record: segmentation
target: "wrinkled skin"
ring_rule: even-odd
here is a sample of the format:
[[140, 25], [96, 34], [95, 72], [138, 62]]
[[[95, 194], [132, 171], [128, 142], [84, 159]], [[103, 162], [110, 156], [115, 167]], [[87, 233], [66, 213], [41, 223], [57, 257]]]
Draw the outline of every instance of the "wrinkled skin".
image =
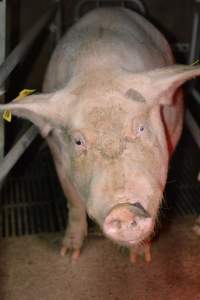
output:
[[175, 64], [169, 46], [165, 39], [153, 26], [140, 16], [125, 9], [96, 9], [85, 16], [65, 35], [56, 48], [49, 65], [44, 84], [45, 94], [26, 97], [22, 102], [5, 105], [0, 105], [0, 109], [10, 109], [15, 114], [29, 119], [39, 127], [51, 150], [62, 187], [68, 199], [69, 221], [61, 252], [63, 256], [69, 249], [73, 251], [73, 257], [77, 258], [87, 231], [86, 213], [99, 224], [106, 236], [115, 242], [130, 248], [131, 260], [134, 261], [137, 250], [141, 251], [142, 245], [146, 245], [145, 251], [146, 261], [150, 260], [148, 239], [153, 232], [167, 177], [169, 160], [175, 148], [181, 133], [183, 116], [182, 94], [179, 88], [185, 81], [200, 74], [200, 68]]

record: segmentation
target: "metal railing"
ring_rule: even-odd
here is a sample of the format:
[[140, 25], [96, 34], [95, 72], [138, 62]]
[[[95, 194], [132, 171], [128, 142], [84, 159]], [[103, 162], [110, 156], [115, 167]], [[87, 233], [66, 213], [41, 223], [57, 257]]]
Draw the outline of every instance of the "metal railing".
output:
[[[12, 72], [22, 59], [29, 51], [31, 46], [35, 40], [39, 35], [44, 28], [48, 25], [55, 15], [58, 7], [58, 1], [55, 1], [50, 7], [32, 28], [27, 32], [25, 36], [22, 40], [10, 54], [0, 67], [0, 87]], [[9, 152], [6, 155], [2, 160], [0, 164], [0, 186], [8, 173], [35, 138], [37, 136], [38, 132], [37, 128], [33, 124], [19, 139]], [[1, 94], [3, 91], [1, 89]]]
[[[195, 3], [194, 10], [194, 14], [192, 30], [192, 37], [190, 47], [189, 59], [188, 63], [191, 64], [198, 60], [200, 60], [200, 0], [196, 0]], [[200, 129], [195, 119], [188, 109], [186, 115], [186, 124], [197, 145], [198, 145], [200, 149]], [[191, 84], [191, 94], [194, 98], [194, 99], [200, 106], [200, 94], [198, 90], [196, 89], [195, 85]]]
[[[115, 4], [118, 6], [126, 7], [128, 5], [133, 5], [137, 11], [144, 15], [146, 14], [146, 8], [142, 1], [140, 0], [120, 0], [122, 1], [116, 0], [108, 0], [106, 1], [107, 5], [114, 4]], [[75, 22], [79, 20], [81, 16], [81, 11], [84, 5], [89, 4], [93, 4], [95, 8], [103, 7], [105, 1], [97, 0], [79, 0], [77, 4], [76, 5], [74, 13], [74, 20]]]

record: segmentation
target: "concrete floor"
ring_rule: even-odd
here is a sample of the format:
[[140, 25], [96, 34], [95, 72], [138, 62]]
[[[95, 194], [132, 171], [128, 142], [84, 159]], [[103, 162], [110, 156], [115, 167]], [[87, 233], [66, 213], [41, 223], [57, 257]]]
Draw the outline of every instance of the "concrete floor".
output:
[[194, 234], [192, 230], [193, 219], [189, 218], [180, 218], [175, 220], [165, 228], [153, 245], [153, 261], [149, 264], [144, 263], [142, 259], [135, 265], [131, 265], [126, 254], [121, 251], [106, 239], [102, 238], [94, 238], [90, 237], [86, 243], [81, 256], [77, 262], [71, 262], [69, 257], [60, 257], [58, 253], [58, 246], [60, 239], [60, 235], [47, 234], [38, 236], [29, 236], [25, 237], [4, 239], [0, 240], [0, 299], [3, 300], [67, 300], [87, 300], [91, 299], [98, 300], [172, 300], [200, 300], [200, 238]]

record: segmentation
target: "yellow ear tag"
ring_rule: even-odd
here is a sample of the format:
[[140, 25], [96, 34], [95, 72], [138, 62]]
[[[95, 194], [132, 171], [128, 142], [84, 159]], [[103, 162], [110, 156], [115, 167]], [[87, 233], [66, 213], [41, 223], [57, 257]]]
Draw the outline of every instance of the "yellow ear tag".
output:
[[[35, 92], [37, 90], [31, 89], [33, 90], [27, 89], [23, 89], [25, 90], [22, 90], [19, 94], [14, 100], [19, 100], [24, 97], [29, 95]], [[11, 122], [12, 118], [12, 116], [11, 111], [7, 110], [5, 111], [4, 111], [3, 115], [3, 119], [9, 122]]]
[[199, 63], [199, 59], [198, 59], [192, 63], [191, 66], [194, 66], [198, 64]]
[[7, 122], [11, 122], [12, 116], [11, 112], [7, 110], [8, 111], [4, 111], [3, 115], [3, 119], [7, 121]]

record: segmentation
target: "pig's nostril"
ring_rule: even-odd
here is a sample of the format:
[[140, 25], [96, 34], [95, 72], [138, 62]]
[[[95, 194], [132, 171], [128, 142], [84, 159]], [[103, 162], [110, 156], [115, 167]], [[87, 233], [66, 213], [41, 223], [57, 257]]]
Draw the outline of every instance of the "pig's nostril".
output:
[[119, 220], [113, 220], [110, 222], [110, 226], [114, 229], [120, 229], [121, 227], [121, 221]]
[[137, 226], [137, 222], [135, 220], [128, 222], [130, 223], [126, 222], [125, 222], [121, 220], [119, 220], [115, 219], [111, 221], [107, 224], [113, 229], [114, 229], [118, 230], [122, 228], [123, 226], [123, 225], [128, 228], [130, 229], [135, 227]]
[[137, 222], [133, 220], [129, 225], [128, 227], [133, 228], [137, 226]]

